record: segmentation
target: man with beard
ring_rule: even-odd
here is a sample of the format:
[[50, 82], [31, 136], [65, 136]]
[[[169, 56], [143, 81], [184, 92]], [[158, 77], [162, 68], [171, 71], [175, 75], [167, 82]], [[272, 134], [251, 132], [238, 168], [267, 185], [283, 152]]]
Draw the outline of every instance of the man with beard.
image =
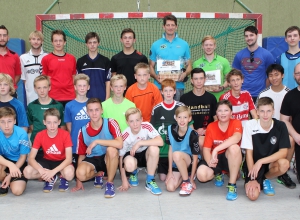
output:
[[42, 46], [44, 38], [43, 34], [39, 31], [32, 31], [29, 36], [29, 40], [31, 47], [31, 48], [28, 53], [24, 54], [20, 56], [21, 66], [22, 73], [21, 78], [23, 81], [25, 86], [27, 102], [27, 105], [31, 102], [37, 99], [38, 97], [37, 93], [34, 90], [34, 79], [38, 76], [40, 75], [41, 61], [43, 57], [48, 54], [43, 51]]
[[[0, 25], [0, 72], [3, 73], [7, 74], [11, 76], [14, 82], [14, 86], [16, 90], [17, 88], [17, 83], [19, 82], [21, 75], [21, 68], [20, 61], [19, 57], [17, 53], [8, 49], [6, 46], [9, 40], [8, 30], [4, 25]], [[17, 97], [16, 93], [12, 95], [17, 98]]]
[[257, 28], [253, 26], [247, 26], [244, 31], [244, 36], [247, 47], [238, 52], [234, 58], [232, 65], [232, 67], [241, 70], [244, 76], [244, 82], [241, 90], [246, 90], [250, 92], [254, 102], [255, 102], [259, 93], [269, 85], [269, 82], [266, 75], [266, 70], [269, 65], [273, 64], [275, 60], [270, 52], [263, 48], [258, 45], [257, 41], [258, 35], [257, 37], [258, 32]]

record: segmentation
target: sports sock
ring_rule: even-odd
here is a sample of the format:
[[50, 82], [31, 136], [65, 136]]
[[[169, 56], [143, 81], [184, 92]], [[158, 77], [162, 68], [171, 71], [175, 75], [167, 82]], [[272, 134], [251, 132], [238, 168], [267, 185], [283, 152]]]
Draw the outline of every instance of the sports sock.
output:
[[229, 183], [228, 182], [228, 186], [236, 186], [236, 182], [235, 184]]
[[187, 180], [183, 180], [183, 182], [190, 182], [190, 181], [189, 177]]
[[152, 179], [154, 179], [154, 175], [151, 175], [147, 174], [147, 178], [146, 179], [148, 183], [151, 182]]

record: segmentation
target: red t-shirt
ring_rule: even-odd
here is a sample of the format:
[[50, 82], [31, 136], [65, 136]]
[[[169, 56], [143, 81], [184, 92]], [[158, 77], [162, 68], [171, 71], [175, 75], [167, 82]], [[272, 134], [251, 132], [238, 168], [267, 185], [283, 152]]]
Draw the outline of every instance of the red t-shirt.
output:
[[[108, 125], [109, 131], [114, 138], [121, 137], [122, 137], [122, 134], [119, 126], [117, 121], [113, 119], [108, 119]], [[78, 136], [77, 153], [79, 155], [86, 155], [86, 150], [88, 146], [84, 143], [83, 137], [81, 129], [80, 128]], [[88, 122], [86, 130], [88, 135], [92, 137], [93, 136], [95, 136], [101, 132], [103, 125], [97, 130], [93, 129], [89, 122]]]
[[14, 83], [14, 87], [17, 88], [17, 86], [15, 82], [15, 76], [17, 75], [21, 75], [21, 67], [20, 60], [18, 54], [6, 48], [7, 52], [4, 56], [0, 55], [0, 73], [4, 73], [10, 75], [12, 78]]
[[58, 127], [58, 132], [56, 136], [54, 138], [50, 138], [47, 133], [46, 129], [39, 132], [37, 134], [34, 140], [34, 142], [32, 148], [38, 149], [42, 147], [44, 154], [44, 158], [48, 160], [54, 161], [58, 161], [65, 160], [66, 158], [65, 149], [73, 146], [69, 132], [66, 131], [59, 128]]
[[76, 58], [72, 55], [67, 53], [63, 56], [58, 56], [52, 53], [44, 56], [41, 62], [42, 66], [42, 70], [43, 74], [49, 76], [51, 79], [51, 89], [49, 93], [50, 97], [56, 100], [61, 101], [73, 100], [76, 96], [74, 88], [73, 79], [73, 75], [76, 75]]
[[[238, 132], [242, 134], [242, 125], [240, 121], [235, 119], [230, 119], [228, 127], [226, 131], [224, 132], [221, 130], [220, 129], [218, 125], [218, 121], [213, 122], [208, 125], [206, 132], [204, 143], [204, 147], [209, 148], [211, 148], [211, 153], [213, 150], [213, 149], [222, 143], [227, 139], [232, 136], [236, 132]], [[226, 151], [226, 149], [223, 150], [218, 152], [218, 154], [220, 154]]]

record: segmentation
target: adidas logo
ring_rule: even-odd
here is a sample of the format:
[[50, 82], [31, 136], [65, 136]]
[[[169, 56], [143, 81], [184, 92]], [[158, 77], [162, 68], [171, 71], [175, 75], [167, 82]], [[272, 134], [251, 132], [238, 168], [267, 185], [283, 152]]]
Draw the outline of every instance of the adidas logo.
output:
[[164, 120], [165, 120], [164, 116], [163, 116], [159, 119]]
[[87, 66], [86, 62], [85, 64], [84, 62], [83, 66]]
[[238, 101], [237, 105], [238, 103], [238, 105], [242, 103], [239, 101]]
[[30, 59], [29, 61], [28, 59], [26, 63], [30, 63]]
[[88, 115], [87, 114], [85, 105], [77, 114], [75, 117], [75, 120], [81, 120], [90, 119]]
[[58, 150], [55, 144], [54, 144], [45, 152], [48, 154], [61, 154], [61, 151]]

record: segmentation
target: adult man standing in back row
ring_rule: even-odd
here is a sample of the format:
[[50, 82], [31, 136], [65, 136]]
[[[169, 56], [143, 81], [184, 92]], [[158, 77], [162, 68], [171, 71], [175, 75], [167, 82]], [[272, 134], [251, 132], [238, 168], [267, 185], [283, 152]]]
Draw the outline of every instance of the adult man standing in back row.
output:
[[275, 60], [270, 52], [263, 48], [258, 45], [257, 40], [258, 36], [258, 31], [256, 27], [252, 26], [247, 26], [244, 31], [244, 36], [247, 47], [238, 52], [235, 56], [231, 67], [241, 70], [244, 76], [244, 82], [242, 86], [242, 90], [247, 90], [252, 95], [253, 100], [255, 104], [257, 97], [262, 90], [269, 86], [269, 82], [266, 74], [266, 70], [269, 65], [273, 64]]
[[182, 72], [176, 83], [176, 89], [175, 100], [178, 101], [184, 92], [184, 79], [189, 75], [191, 71], [190, 54], [189, 46], [187, 42], [180, 38], [176, 32], [177, 28], [177, 18], [173, 15], [166, 15], [163, 19], [163, 28], [165, 31], [161, 39], [158, 40], [152, 44], [150, 52], [150, 75], [155, 79], [154, 84], [161, 90], [160, 82], [164, 79], [161, 79], [159, 74], [155, 70], [155, 64], [158, 69], [158, 60], [180, 62], [180, 68]]

